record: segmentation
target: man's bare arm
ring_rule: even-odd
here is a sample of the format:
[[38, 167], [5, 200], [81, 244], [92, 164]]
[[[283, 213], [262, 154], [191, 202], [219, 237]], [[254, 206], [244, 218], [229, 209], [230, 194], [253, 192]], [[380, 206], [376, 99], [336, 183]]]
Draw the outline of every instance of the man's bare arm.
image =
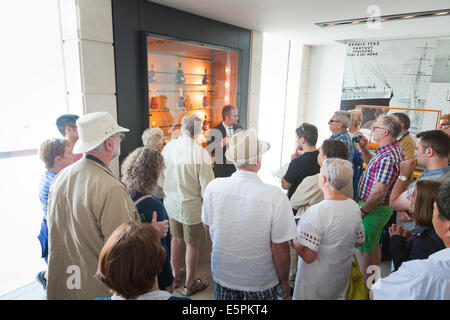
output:
[[279, 279], [282, 290], [281, 296], [283, 299], [287, 299], [290, 293], [289, 280], [290, 258], [290, 249], [288, 241], [280, 243], [271, 243], [271, 247], [272, 255], [277, 274]]

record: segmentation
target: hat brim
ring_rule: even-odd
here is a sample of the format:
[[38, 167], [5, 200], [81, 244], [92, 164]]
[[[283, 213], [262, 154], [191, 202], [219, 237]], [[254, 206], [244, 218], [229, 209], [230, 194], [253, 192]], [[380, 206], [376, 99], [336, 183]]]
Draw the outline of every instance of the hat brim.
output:
[[270, 148], [271, 147], [269, 143], [261, 140], [259, 140], [258, 154], [254, 157], [248, 159], [244, 157], [242, 158], [238, 158], [240, 157], [235, 158], [235, 155], [239, 155], [243, 153], [238, 153], [236, 154], [232, 153], [230, 149], [227, 149], [225, 153], [225, 157], [229, 160], [236, 163], [236, 162], [247, 163], [254, 161], [263, 154], [267, 152]]
[[130, 130], [126, 128], [118, 126], [118, 128], [110, 133], [94, 141], [86, 142], [81, 141], [81, 139], [78, 139], [74, 146], [73, 151], [74, 154], [86, 153], [94, 149], [98, 146], [108, 138], [117, 133], [122, 132], [129, 132]]

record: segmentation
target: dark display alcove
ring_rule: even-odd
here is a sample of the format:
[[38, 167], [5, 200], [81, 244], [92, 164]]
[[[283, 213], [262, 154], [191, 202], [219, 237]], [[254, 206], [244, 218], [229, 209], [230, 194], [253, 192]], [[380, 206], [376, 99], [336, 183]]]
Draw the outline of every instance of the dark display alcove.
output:
[[[121, 147], [121, 160], [137, 147], [142, 145], [141, 138], [142, 132], [150, 126], [149, 115], [149, 102], [151, 98], [148, 76], [151, 67], [148, 63], [148, 56], [147, 37], [152, 34], [160, 38], [173, 39], [187, 43], [202, 44], [212, 47], [225, 48], [238, 53], [239, 57], [236, 67], [235, 93], [230, 103], [235, 102], [239, 110], [240, 125], [247, 128], [247, 108], [251, 31], [241, 28], [143, 0], [112, 0], [112, 6], [115, 60], [117, 112], [119, 124], [130, 129]], [[216, 115], [210, 126], [221, 120]]]

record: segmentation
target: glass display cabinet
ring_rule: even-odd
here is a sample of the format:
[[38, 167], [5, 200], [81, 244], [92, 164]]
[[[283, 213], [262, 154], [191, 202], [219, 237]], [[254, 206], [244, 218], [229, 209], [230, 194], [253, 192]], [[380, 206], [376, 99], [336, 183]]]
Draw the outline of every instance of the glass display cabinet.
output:
[[238, 50], [196, 42], [183, 40], [147, 33], [145, 37], [146, 43], [147, 82], [148, 120], [149, 127], [160, 127], [164, 133], [166, 142], [179, 136], [180, 132], [181, 120], [185, 115], [195, 114], [203, 121], [202, 134], [199, 138], [201, 144], [206, 141], [209, 129], [219, 124], [222, 120], [221, 110], [224, 105], [231, 104], [236, 105], [238, 95], [239, 57]]

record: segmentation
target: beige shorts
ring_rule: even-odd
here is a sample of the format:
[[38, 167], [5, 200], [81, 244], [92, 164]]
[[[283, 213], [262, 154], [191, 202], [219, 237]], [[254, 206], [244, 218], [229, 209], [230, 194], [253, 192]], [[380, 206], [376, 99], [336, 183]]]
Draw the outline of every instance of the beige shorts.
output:
[[170, 230], [172, 237], [177, 238], [183, 238], [186, 244], [198, 244], [202, 243], [206, 241], [206, 231], [203, 226], [203, 223], [191, 225], [184, 224], [180, 222], [169, 217], [169, 222]]

